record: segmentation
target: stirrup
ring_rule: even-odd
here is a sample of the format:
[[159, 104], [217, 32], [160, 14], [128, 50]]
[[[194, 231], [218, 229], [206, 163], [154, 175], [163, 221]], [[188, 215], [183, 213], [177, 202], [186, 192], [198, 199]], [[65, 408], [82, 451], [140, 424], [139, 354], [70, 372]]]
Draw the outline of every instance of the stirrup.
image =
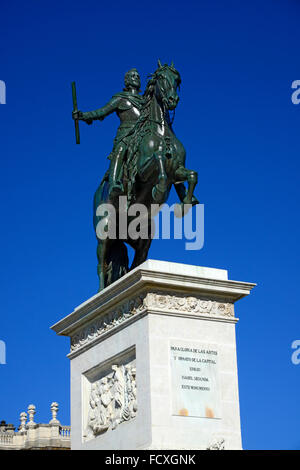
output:
[[114, 198], [119, 196], [124, 193], [124, 190], [121, 184], [114, 184], [110, 191], [109, 192], [109, 198]]

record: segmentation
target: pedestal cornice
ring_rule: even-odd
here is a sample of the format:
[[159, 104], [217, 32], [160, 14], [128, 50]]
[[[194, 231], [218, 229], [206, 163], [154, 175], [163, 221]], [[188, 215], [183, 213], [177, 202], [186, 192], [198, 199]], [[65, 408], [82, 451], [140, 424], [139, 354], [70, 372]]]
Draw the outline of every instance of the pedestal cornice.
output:
[[234, 322], [238, 320], [234, 315], [233, 303], [249, 294], [255, 284], [251, 283], [228, 280], [226, 270], [148, 260], [105, 289], [77, 307], [72, 313], [51, 327], [58, 335], [71, 336], [71, 347], [70, 358], [109, 336], [147, 314], [153, 314], [177, 316], [184, 316], [188, 318], [201, 318], [215, 321]]

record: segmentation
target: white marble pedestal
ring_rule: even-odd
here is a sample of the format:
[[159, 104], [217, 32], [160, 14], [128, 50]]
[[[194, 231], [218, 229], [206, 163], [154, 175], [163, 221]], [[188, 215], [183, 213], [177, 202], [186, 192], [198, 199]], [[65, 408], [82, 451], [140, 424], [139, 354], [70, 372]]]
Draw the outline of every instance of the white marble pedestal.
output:
[[228, 280], [226, 270], [215, 269], [160, 261], [149, 260], [79, 306], [69, 315], [51, 327], [58, 335], [70, 336], [71, 342], [71, 449], [205, 449], [212, 448], [241, 449], [241, 439], [236, 351], [234, 302], [249, 294], [255, 284]]

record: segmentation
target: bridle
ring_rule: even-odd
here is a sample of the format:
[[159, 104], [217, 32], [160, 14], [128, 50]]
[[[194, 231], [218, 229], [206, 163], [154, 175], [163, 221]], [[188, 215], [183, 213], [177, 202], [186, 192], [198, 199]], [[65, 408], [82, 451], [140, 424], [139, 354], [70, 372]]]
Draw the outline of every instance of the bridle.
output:
[[[168, 91], [174, 87], [170, 79], [167, 75], [163, 75], [161, 71], [161, 73], [157, 78], [157, 84], [159, 88], [163, 106], [164, 115], [168, 114], [169, 122], [169, 123], [172, 127], [175, 117], [176, 108], [175, 107], [172, 113], [172, 116], [170, 116], [170, 112], [171, 112], [168, 108], [168, 102], [166, 97], [167, 91]], [[169, 90], [165, 90], [167, 89], [158, 82], [162, 80], [163, 80], [167, 82], [169, 86]], [[161, 125], [162, 123], [163, 122], [154, 121]], [[153, 121], [155, 120], [150, 120]]]

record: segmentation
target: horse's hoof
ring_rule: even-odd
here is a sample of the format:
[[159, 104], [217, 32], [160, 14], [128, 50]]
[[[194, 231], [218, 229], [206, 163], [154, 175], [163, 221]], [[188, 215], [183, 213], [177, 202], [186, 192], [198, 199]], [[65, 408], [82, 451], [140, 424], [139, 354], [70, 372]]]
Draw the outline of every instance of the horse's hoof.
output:
[[192, 201], [191, 198], [185, 197], [182, 202], [182, 204], [187, 205], [192, 205]]
[[192, 198], [192, 203], [191, 201], [192, 206], [196, 205], [200, 203], [196, 197], [194, 195]]
[[195, 205], [199, 204], [199, 203], [198, 199], [194, 196], [192, 196], [192, 199], [185, 197], [183, 200], [183, 204], [187, 205], [191, 205], [193, 207]]
[[174, 207], [174, 214], [176, 218], [182, 218], [187, 214], [189, 210], [191, 205], [186, 204], [182, 203], [178, 204], [177, 202]]

